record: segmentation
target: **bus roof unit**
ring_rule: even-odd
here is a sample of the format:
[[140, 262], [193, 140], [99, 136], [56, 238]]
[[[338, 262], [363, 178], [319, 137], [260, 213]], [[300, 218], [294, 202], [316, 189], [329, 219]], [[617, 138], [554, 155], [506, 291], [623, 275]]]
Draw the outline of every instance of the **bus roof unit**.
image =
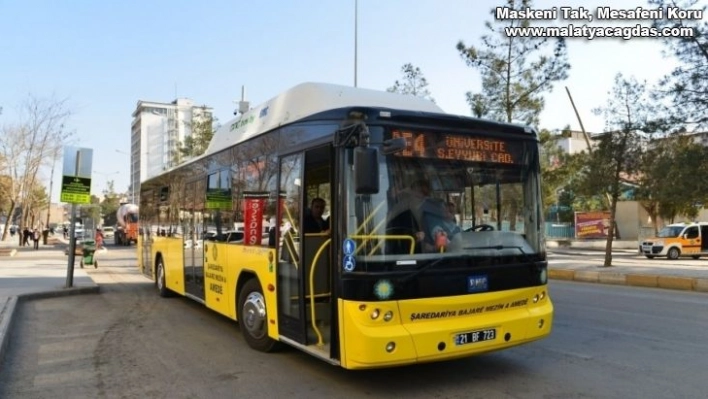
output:
[[436, 113], [445, 112], [433, 102], [423, 98], [415, 96], [323, 83], [303, 83], [292, 88], [230, 121], [216, 132], [205, 154], [212, 154], [271, 130], [279, 126], [297, 121], [312, 115], [329, 110], [351, 107], [372, 107]]

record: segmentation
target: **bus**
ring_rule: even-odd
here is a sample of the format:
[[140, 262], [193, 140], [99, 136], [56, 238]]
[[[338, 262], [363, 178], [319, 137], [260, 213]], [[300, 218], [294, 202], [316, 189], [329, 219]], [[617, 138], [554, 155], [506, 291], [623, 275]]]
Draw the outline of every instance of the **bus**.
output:
[[[139, 270], [153, 281], [160, 296], [185, 296], [238, 323], [245, 342], [255, 350], [269, 352], [287, 344], [344, 369], [380, 368], [461, 358], [501, 350], [548, 337], [552, 329], [553, 306], [548, 293], [538, 134], [530, 127], [446, 114], [434, 103], [418, 97], [322, 83], [303, 83], [244, 113], [217, 130], [205, 154], [141, 183], [138, 258]], [[314, 198], [325, 200], [329, 229], [325, 232], [306, 232], [301, 228]], [[244, 227], [234, 240], [234, 226]]]

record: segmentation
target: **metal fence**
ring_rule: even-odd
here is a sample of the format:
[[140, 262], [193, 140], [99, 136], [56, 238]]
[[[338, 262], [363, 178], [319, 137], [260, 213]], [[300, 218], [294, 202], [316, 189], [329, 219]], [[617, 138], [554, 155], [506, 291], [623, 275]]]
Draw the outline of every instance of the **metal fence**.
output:
[[546, 237], [550, 239], [575, 239], [575, 229], [573, 225], [567, 224], [561, 224], [549, 222], [545, 222], [545, 229]]

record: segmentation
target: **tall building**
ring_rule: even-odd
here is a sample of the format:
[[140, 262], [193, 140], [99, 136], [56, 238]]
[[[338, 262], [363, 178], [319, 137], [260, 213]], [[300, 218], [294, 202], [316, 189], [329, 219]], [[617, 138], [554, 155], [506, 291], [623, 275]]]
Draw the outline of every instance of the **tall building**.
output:
[[154, 102], [139, 100], [132, 115], [133, 119], [131, 126], [131, 144], [130, 157], [131, 161], [130, 176], [130, 202], [138, 204], [139, 200], [140, 183], [165, 171], [176, 165], [176, 155], [182, 142], [192, 133], [191, 127], [194, 122], [208, 120], [212, 120], [212, 108], [205, 105], [195, 106], [193, 100], [181, 98], [169, 103]]

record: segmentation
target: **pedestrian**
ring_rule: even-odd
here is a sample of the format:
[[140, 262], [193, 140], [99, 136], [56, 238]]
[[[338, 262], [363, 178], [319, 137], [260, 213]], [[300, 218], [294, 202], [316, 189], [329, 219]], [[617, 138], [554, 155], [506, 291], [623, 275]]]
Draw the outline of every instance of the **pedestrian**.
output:
[[63, 238], [66, 239], [67, 239], [68, 235], [68, 229], [66, 225], [64, 225], [62, 229], [63, 231]]
[[39, 229], [35, 228], [32, 233], [32, 237], [35, 251], [36, 249], [37, 251], [39, 247], [40, 235]]
[[25, 227], [23, 231], [22, 247], [23, 246], [28, 246], [29, 244], [29, 240], [31, 236], [32, 232], [30, 231], [28, 227]]
[[98, 250], [102, 249], [103, 245], [103, 234], [100, 228], [97, 228], [95, 236], [96, 250]]
[[16, 230], [15, 232], [15, 226], [11, 226], [10, 228], [10, 232], [11, 238], [13, 238], [15, 234]]

